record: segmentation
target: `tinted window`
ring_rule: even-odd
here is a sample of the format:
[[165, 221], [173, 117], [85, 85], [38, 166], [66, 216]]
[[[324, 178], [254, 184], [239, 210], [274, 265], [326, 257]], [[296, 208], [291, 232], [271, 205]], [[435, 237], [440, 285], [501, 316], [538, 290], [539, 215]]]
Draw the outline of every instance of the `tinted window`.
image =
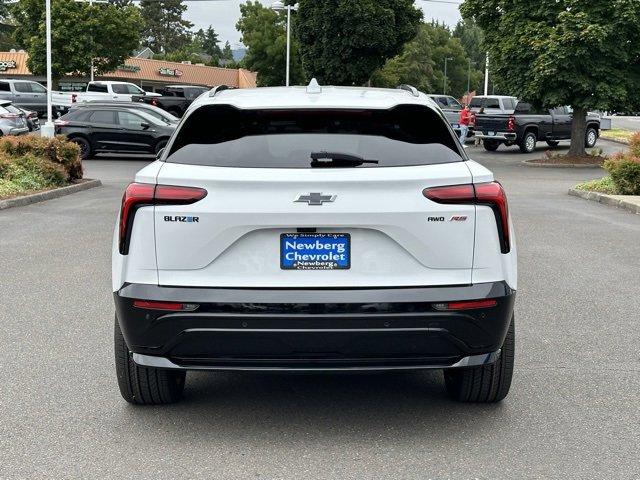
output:
[[77, 109], [71, 111], [62, 117], [61, 118], [65, 120], [70, 120], [82, 122], [87, 121], [93, 112], [90, 110], [81, 109]]
[[89, 118], [89, 121], [93, 123], [108, 124], [115, 124], [115, 118], [114, 111], [108, 110], [99, 110], [93, 112]]
[[0, 82], [0, 91], [10, 91], [10, 87], [9, 83], [5, 82]]
[[127, 84], [112, 84], [112, 89], [114, 93], [119, 94], [142, 94], [142, 90], [137, 88], [136, 86]]
[[484, 99], [476, 97], [475, 97], [471, 100], [470, 105], [470, 107], [482, 107], [483, 101]]
[[31, 84], [24, 82], [16, 82], [15, 84], [14, 82], [14, 87], [17, 92], [26, 93], [32, 93]]
[[192, 100], [196, 98], [206, 91], [208, 90], [204, 88], [185, 88], [184, 91], [184, 95], [187, 99]]
[[310, 156], [312, 152], [332, 152], [350, 155], [380, 162], [363, 164], [358, 168], [436, 164], [462, 161], [457, 145], [445, 122], [430, 108], [418, 105], [403, 105], [387, 110], [241, 110], [225, 105], [199, 107], [182, 125], [172, 146], [167, 162], [232, 167], [287, 168], [310, 168]]
[[33, 93], [46, 93], [46, 89], [41, 85], [37, 83], [31, 83], [31, 88]]
[[108, 93], [108, 89], [106, 84], [96, 83], [88, 84], [87, 91], [90, 92]]
[[132, 129], [141, 129], [141, 123], [146, 122], [146, 120], [139, 116], [130, 112], [123, 111], [119, 111], [118, 114], [119, 123], [122, 127]]
[[499, 100], [496, 98], [486, 98], [483, 105], [486, 108], [501, 109]]

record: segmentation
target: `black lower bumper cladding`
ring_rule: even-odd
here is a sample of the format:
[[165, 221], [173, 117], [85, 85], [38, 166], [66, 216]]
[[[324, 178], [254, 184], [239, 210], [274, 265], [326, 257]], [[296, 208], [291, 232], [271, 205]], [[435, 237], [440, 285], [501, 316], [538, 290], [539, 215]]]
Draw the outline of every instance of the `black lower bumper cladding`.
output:
[[[515, 293], [504, 281], [464, 286], [449, 287], [338, 289], [249, 289], [165, 287], [153, 285], [127, 284], [114, 295], [118, 320], [129, 348], [140, 363], [168, 368], [200, 369], [205, 368], [236, 369], [327, 369], [426, 368], [440, 366], [465, 366], [470, 361], [491, 362], [500, 349], [512, 317]], [[165, 311], [133, 306], [136, 300], [187, 303], [196, 307], [193, 311]], [[443, 303], [460, 302], [493, 298], [492, 306], [466, 310], [442, 311]]]

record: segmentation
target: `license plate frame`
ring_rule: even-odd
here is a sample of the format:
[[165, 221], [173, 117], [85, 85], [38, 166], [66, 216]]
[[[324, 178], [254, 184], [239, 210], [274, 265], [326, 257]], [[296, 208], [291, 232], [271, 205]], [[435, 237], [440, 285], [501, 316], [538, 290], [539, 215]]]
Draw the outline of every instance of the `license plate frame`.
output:
[[[280, 234], [279, 248], [280, 256], [280, 269], [285, 270], [301, 271], [316, 270], [349, 270], [351, 266], [351, 234], [339, 232], [321, 233], [298, 233], [290, 232]], [[307, 242], [303, 246], [310, 247], [313, 243], [315, 248], [297, 248], [298, 242], [302, 240]], [[332, 244], [335, 248], [317, 248], [319, 244], [325, 245]], [[295, 259], [296, 251], [301, 258]], [[341, 258], [335, 258], [336, 255], [345, 255]], [[316, 256], [319, 258], [312, 258], [308, 256]], [[290, 254], [287, 258], [288, 253], [292, 253], [294, 258]]]

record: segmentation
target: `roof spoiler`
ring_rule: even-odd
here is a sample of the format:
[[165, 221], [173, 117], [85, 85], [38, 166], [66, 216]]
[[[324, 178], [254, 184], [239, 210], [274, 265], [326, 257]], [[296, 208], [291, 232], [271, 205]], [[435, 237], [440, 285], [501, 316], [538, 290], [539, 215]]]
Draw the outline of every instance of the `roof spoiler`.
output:
[[212, 88], [209, 93], [209, 97], [213, 97], [219, 92], [229, 89], [233, 89], [235, 87], [231, 87], [223, 84], [224, 85], [219, 85]]
[[419, 91], [414, 87], [410, 85], [406, 84], [402, 84], [397, 87], [397, 89], [404, 90], [409, 92], [415, 97], [419, 97]]

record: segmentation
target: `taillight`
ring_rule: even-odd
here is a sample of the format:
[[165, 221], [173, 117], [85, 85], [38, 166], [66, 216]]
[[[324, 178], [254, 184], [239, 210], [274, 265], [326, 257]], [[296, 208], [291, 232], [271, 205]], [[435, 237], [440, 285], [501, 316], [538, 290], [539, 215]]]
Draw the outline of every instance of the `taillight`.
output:
[[134, 217], [137, 209], [143, 206], [156, 205], [168, 205], [172, 204], [179, 205], [192, 204], [202, 199], [207, 195], [207, 191], [203, 188], [162, 185], [158, 185], [139, 183], [131, 183], [126, 189], [123, 196], [120, 213], [119, 230], [119, 250], [122, 255], [128, 254], [129, 243]]
[[487, 182], [489, 183], [469, 184], [427, 188], [423, 190], [423, 195], [427, 198], [437, 203], [446, 204], [467, 204], [484, 205], [488, 206], [493, 210], [496, 221], [501, 247], [501, 253], [508, 253], [510, 248], [509, 218], [507, 197], [500, 183], [496, 182]]
[[153, 310], [183, 311], [192, 311], [196, 310], [200, 306], [197, 304], [188, 303], [168, 302], [157, 301], [139, 300], [135, 300], [133, 303], [134, 307]]
[[156, 99], [152, 99], [151, 102], [151, 103], [153, 106], [157, 106], [158, 103]]
[[432, 305], [434, 309], [442, 311], [465, 310], [488, 308], [496, 307], [497, 301], [494, 299], [483, 299], [481, 300], [476, 300], [460, 301], [445, 303], [437, 303]]
[[515, 129], [515, 118], [514, 116], [510, 116], [507, 123], [507, 127], [509, 131], [514, 131]]

